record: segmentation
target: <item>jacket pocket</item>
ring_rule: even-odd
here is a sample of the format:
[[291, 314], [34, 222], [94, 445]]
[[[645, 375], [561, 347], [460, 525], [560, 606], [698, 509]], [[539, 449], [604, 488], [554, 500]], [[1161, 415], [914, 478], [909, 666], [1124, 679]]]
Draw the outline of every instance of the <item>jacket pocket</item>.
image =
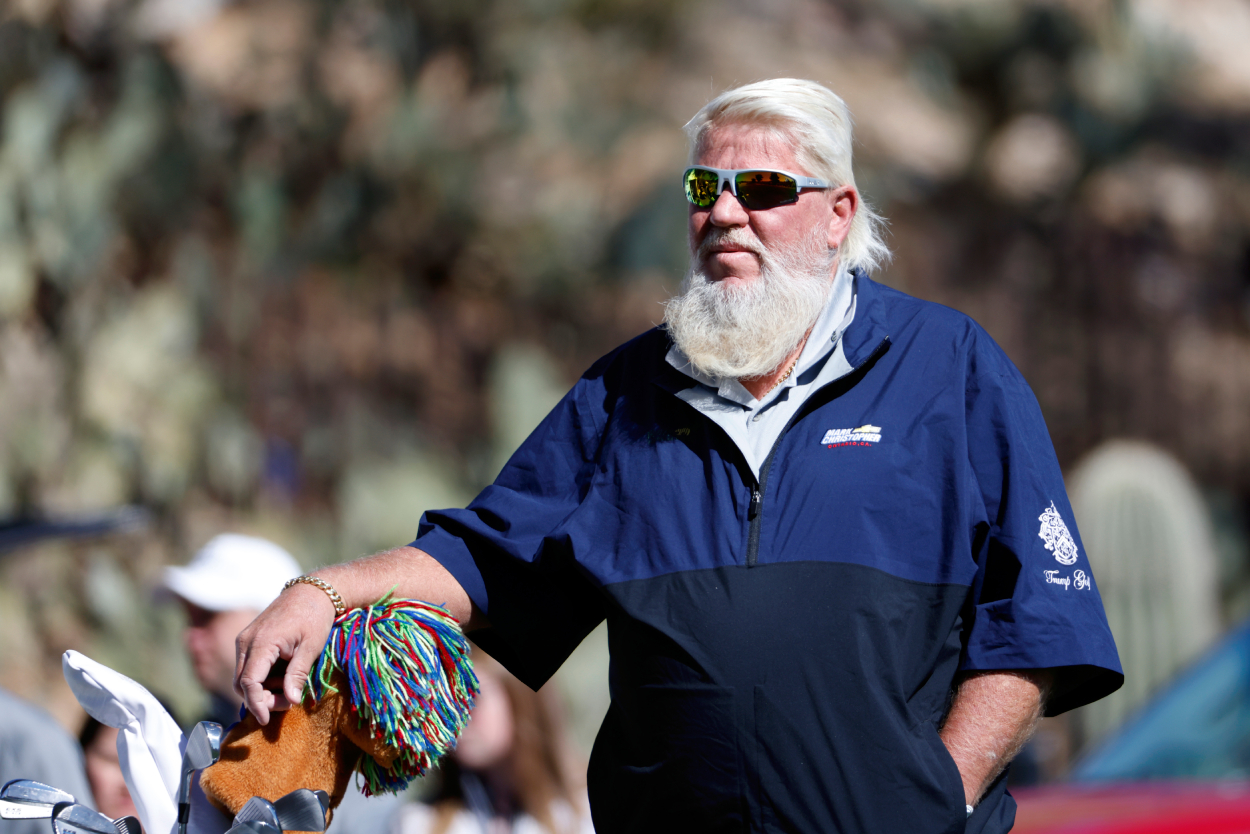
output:
[[943, 792], [949, 798], [949, 804], [955, 808], [958, 824], [953, 830], [963, 831], [967, 818], [967, 804], [962, 775], [948, 748], [942, 740], [935, 723], [927, 722], [920, 726], [934, 748], [934, 755], [942, 775]]
[[881, 834], [885, 832], [923, 832], [927, 834], [961, 834], [966, 823], [962, 784], [958, 769], [931, 722], [910, 726], [901, 710], [866, 709], [857, 717], [822, 710], [822, 701], [815, 699], [812, 709], [800, 709], [785, 691], [765, 684], [754, 688], [754, 706], [758, 748], [763, 830], [788, 834], [835, 831], [857, 834]]
[[596, 830], [625, 832], [688, 831], [713, 832], [745, 832], [733, 689], [704, 684], [637, 686], [617, 696], [596, 742], [589, 775]]

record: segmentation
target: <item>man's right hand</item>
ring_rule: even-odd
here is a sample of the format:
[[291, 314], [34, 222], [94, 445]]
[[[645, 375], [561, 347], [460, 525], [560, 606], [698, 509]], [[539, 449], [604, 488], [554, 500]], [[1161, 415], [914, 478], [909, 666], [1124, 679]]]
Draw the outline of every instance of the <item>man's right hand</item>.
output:
[[[323, 649], [335, 619], [335, 607], [324, 590], [300, 582], [287, 589], [238, 635], [236, 642], [236, 669], [233, 688], [243, 697], [246, 708], [265, 726], [272, 711], [283, 710], [300, 701], [310, 668]], [[313, 574], [329, 583], [341, 596], [348, 609], [372, 605], [393, 590], [395, 598], [420, 600], [444, 606], [466, 631], [488, 626], [456, 579], [437, 561], [421, 550], [407, 546], [350, 562], [321, 569]], [[287, 661], [283, 672], [279, 661]], [[281, 680], [270, 680], [280, 672]]]
[[[267, 725], [271, 711], [281, 711], [300, 701], [309, 670], [324, 647], [335, 618], [335, 609], [327, 594], [314, 586], [299, 583], [284, 591], [274, 602], [240, 633], [236, 641], [236, 670], [234, 688], [243, 697], [245, 705], [261, 725]], [[285, 671], [280, 680], [270, 679], [271, 673], [282, 671], [280, 661], [285, 661]]]

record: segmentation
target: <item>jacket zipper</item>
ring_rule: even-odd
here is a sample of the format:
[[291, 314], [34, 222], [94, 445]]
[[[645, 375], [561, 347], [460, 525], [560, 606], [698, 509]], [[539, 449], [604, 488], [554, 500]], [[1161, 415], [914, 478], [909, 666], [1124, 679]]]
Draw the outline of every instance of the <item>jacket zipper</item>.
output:
[[755, 566], [758, 558], [759, 545], [762, 526], [762, 514], [763, 494], [766, 487], [768, 474], [774, 457], [780, 445], [782, 439], [798, 416], [797, 412], [782, 430], [770, 451], [761, 469], [759, 479], [753, 487], [752, 497], [748, 509], [748, 516], [750, 523], [746, 564], [748, 568]]
[[763, 499], [769, 472], [774, 459], [783, 439], [793, 425], [807, 413], [809, 405], [821, 390], [854, 373], [879, 356], [890, 343], [887, 335], [864, 361], [836, 379], [832, 380], [813, 392], [787, 423], [772, 446], [761, 468], [759, 478], [752, 487], [752, 494], [748, 509], [748, 518], [750, 522], [746, 560], [746, 567], [751, 568], [757, 564], [762, 523]]

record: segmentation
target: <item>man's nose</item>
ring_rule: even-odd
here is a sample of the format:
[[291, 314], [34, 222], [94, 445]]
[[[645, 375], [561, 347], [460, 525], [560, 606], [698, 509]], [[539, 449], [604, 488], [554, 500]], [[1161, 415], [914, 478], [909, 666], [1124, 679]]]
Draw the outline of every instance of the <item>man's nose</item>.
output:
[[712, 224], [719, 227], [745, 226], [749, 221], [749, 216], [739, 200], [731, 192], [727, 186], [718, 196], [712, 207], [709, 219]]

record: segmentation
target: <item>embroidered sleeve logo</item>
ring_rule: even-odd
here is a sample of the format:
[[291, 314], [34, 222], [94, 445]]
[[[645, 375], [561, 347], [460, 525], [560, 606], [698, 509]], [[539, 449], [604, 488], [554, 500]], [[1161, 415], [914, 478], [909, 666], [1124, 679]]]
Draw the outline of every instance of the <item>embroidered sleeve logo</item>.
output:
[[1077, 561], [1078, 553], [1076, 544], [1053, 501], [1038, 518], [1041, 523], [1038, 536], [1043, 540], [1045, 549], [1052, 552], [1059, 563], [1065, 565], [1072, 565]]

